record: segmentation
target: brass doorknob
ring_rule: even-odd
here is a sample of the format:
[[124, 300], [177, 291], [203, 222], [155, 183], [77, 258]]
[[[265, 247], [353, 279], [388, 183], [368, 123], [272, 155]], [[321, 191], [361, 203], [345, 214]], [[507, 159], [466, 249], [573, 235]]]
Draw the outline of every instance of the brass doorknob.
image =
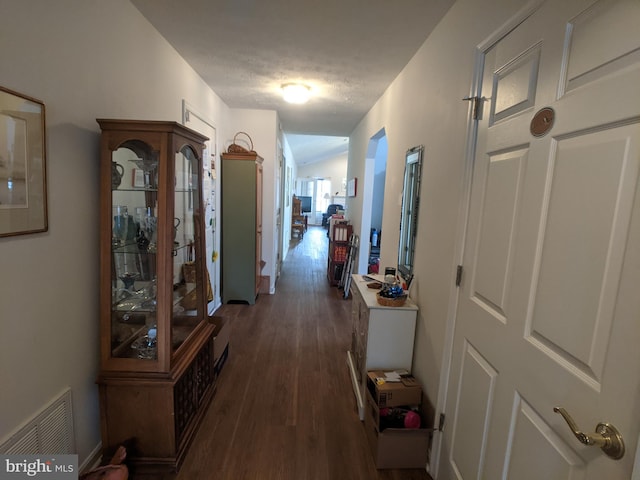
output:
[[606, 423], [598, 423], [595, 429], [597, 433], [586, 434], [580, 431], [577, 425], [573, 419], [563, 407], [554, 407], [554, 412], [560, 414], [569, 426], [576, 438], [583, 444], [589, 446], [599, 446], [606, 455], [613, 459], [620, 459], [624, 456], [625, 450], [624, 442], [622, 436], [619, 432], [613, 425]]

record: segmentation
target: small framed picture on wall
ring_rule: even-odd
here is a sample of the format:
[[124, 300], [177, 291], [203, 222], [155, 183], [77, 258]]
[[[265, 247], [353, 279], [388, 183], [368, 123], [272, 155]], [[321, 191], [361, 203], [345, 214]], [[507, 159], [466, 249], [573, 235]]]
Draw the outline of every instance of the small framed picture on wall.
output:
[[357, 193], [357, 178], [352, 178], [354, 179], [350, 179], [347, 183], [347, 196], [350, 197], [355, 197]]

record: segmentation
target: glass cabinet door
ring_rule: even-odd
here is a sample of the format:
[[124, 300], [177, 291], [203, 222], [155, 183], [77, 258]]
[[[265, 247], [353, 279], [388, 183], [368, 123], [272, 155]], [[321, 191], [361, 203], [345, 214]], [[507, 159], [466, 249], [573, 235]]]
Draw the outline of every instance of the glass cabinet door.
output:
[[136, 358], [152, 360], [157, 358], [157, 239], [158, 162], [159, 154], [146, 144], [135, 140], [124, 143], [112, 153], [111, 277], [111, 356], [119, 358]]
[[101, 350], [101, 365], [105, 372], [153, 372], [168, 374], [181, 359], [190, 358], [211, 331], [207, 318], [207, 303], [211, 290], [203, 256], [205, 251], [202, 191], [202, 153], [205, 137], [175, 122], [97, 119], [102, 129], [101, 146]]
[[200, 246], [196, 239], [196, 230], [201, 217], [200, 207], [201, 203], [201, 195], [199, 177], [199, 162], [196, 154], [189, 146], [185, 146], [175, 154], [175, 181], [173, 231], [173, 304], [171, 330], [172, 339], [171, 343], [173, 352], [185, 341], [204, 317], [201, 282], [203, 282], [202, 275]]

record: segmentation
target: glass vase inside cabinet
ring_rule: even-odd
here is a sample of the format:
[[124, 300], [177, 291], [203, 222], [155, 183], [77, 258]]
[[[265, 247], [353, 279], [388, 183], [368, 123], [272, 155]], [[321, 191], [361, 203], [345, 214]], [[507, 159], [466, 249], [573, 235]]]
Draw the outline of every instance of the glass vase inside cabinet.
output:
[[207, 329], [205, 281], [207, 277], [202, 256], [204, 251], [203, 203], [201, 194], [203, 145], [207, 138], [175, 122], [170, 122], [98, 119], [101, 129], [101, 361], [102, 371], [170, 372], [172, 364], [181, 353], [197, 343], [195, 338]]

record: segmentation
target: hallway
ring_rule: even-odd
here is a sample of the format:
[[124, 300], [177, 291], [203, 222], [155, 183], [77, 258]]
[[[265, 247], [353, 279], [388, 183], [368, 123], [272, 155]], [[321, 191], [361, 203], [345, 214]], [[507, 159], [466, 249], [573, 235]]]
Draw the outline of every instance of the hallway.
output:
[[351, 335], [350, 313], [351, 301], [342, 299], [340, 290], [329, 285], [326, 277], [327, 231], [320, 227], [311, 227], [302, 240], [293, 239], [275, 295], [261, 295], [255, 306], [225, 305], [216, 313], [231, 321], [232, 329], [228, 361], [219, 379], [217, 392], [176, 480], [214, 479], [218, 480], [369, 480], [373, 479], [404, 480], [425, 480], [430, 477], [422, 470], [376, 470], [362, 425], [357, 415], [346, 362], [346, 355]]

